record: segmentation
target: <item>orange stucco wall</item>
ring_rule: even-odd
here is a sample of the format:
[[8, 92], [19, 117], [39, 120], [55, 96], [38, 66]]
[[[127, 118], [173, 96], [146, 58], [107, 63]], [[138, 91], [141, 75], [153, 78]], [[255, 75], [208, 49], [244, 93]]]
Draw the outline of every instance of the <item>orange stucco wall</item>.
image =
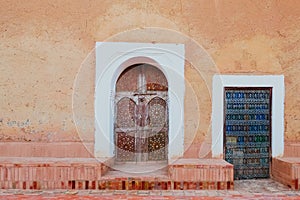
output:
[[[94, 47], [96, 41], [149, 42], [166, 43], [171, 42], [185, 43], [187, 56], [185, 71], [186, 85], [185, 114], [185, 141], [187, 150], [186, 157], [209, 157], [211, 138], [211, 78], [214, 73], [231, 74], [283, 74], [285, 78], [285, 139], [288, 144], [300, 143], [300, 86], [299, 82], [300, 66], [300, 2], [296, 0], [280, 1], [251, 1], [193, 0], [163, 1], [159, 0], [147, 1], [75, 0], [67, 0], [37, 1], [33, 0], [21, 1], [1, 0], [0, 13], [0, 109], [0, 156], [43, 156], [66, 157], [89, 157], [93, 149], [94, 133], [94, 78], [95, 68]], [[204, 49], [208, 54], [197, 54], [198, 49]], [[191, 45], [186, 38], [192, 39]], [[80, 144], [83, 138], [85, 146]]]

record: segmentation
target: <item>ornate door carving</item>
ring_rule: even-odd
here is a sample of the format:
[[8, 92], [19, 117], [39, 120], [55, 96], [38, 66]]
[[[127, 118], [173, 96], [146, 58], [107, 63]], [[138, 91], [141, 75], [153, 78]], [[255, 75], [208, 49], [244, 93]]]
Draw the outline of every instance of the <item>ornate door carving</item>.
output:
[[117, 162], [135, 162], [158, 161], [167, 160], [168, 130], [168, 108], [167, 104], [168, 94], [168, 89], [166, 79], [161, 71], [150, 65], [142, 64], [129, 67], [123, 72], [117, 82], [117, 86], [115, 100], [115, 123], [114, 127], [115, 133], [115, 154]]

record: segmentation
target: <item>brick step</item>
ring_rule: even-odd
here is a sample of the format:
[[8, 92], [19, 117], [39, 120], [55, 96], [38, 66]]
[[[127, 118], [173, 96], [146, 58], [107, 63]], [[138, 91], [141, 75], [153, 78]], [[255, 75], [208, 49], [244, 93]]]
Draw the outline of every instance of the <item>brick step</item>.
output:
[[[168, 164], [136, 165], [111, 165], [114, 163], [109, 159], [73, 158], [5, 158], [0, 158], [0, 189], [89, 189], [112, 190], [168, 190], [191, 189], [199, 190], [204, 189], [233, 189], [233, 166], [222, 160], [206, 159], [202, 160], [196, 159], [181, 159]], [[115, 169], [110, 172], [109, 169]]]
[[69, 189], [76, 188], [81, 189], [88, 188], [96, 188], [96, 180], [99, 180], [108, 170], [111, 163], [111, 159], [79, 158], [66, 158], [32, 157], [0, 157], [0, 188], [3, 189]]
[[169, 164], [169, 174], [171, 179], [177, 181], [183, 180], [188, 181], [212, 181], [216, 182], [220, 181], [222, 182], [233, 181], [233, 165], [221, 159], [179, 159]]
[[299, 190], [300, 188], [300, 158], [298, 157], [284, 157], [282, 158], [273, 158], [272, 161], [272, 177], [276, 180], [290, 187], [295, 190]]

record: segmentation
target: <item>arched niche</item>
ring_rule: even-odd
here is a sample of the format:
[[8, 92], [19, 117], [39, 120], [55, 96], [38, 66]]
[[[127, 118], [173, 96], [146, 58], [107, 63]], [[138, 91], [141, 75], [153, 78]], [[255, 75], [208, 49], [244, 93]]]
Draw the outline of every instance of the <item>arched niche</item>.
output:
[[94, 151], [95, 157], [115, 157], [114, 132], [114, 111], [116, 92], [116, 83], [122, 72], [129, 66], [141, 63], [145, 63], [153, 66], [160, 70], [165, 75], [168, 85], [168, 102], [169, 122], [168, 155], [168, 159], [174, 159], [182, 156], [184, 149], [184, 94], [185, 90], [184, 77], [184, 45], [180, 44], [124, 43], [105, 42], [101, 43], [99, 41], [96, 45], [96, 71], [95, 94], [95, 142]]
[[158, 161], [163, 162], [168, 160], [168, 135], [169, 131], [168, 98], [168, 82], [163, 72], [155, 66], [147, 63], [137, 63], [129, 66], [121, 73], [116, 82], [114, 106], [115, 115], [114, 122], [115, 159], [116, 162], [139, 162]]

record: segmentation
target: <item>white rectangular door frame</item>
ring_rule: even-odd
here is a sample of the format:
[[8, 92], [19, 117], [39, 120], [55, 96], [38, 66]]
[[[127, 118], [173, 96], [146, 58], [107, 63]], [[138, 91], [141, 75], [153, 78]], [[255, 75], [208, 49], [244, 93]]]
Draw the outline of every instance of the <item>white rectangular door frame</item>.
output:
[[216, 158], [223, 158], [223, 127], [224, 121], [223, 117], [224, 113], [224, 87], [272, 87], [272, 120], [271, 124], [272, 130], [272, 138], [271, 142], [272, 150], [272, 157], [278, 157], [283, 156], [284, 150], [284, 98], [285, 94], [284, 85], [284, 75], [220, 75], [215, 75], [213, 78], [212, 106], [212, 156]]

